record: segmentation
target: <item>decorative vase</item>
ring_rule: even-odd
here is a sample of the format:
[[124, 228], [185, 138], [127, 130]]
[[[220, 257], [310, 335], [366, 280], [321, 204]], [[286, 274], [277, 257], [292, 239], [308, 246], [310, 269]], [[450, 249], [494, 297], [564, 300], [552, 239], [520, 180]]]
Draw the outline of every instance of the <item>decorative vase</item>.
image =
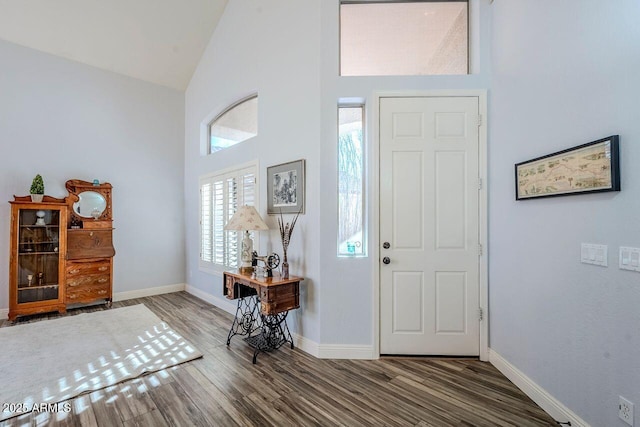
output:
[[45, 226], [45, 220], [44, 218], [46, 214], [45, 211], [41, 210], [38, 210], [36, 213], [37, 219], [35, 225], [38, 226]]
[[45, 194], [30, 194], [32, 202], [34, 202], [38, 203], [42, 202], [44, 195]]
[[289, 266], [288, 262], [284, 261], [282, 265], [282, 278], [284, 279], [288, 279], [289, 277]]

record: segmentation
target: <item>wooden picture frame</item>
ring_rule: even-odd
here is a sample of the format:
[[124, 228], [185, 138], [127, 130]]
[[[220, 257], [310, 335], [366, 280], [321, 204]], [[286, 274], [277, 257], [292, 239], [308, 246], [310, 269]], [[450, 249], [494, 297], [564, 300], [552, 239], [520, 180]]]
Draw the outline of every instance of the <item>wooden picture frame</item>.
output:
[[273, 166], [267, 168], [267, 190], [268, 206], [267, 213], [271, 215], [283, 213], [288, 214], [304, 213], [305, 199], [305, 160], [302, 159]]
[[613, 135], [608, 137], [516, 164], [515, 171], [516, 200], [523, 200], [535, 198], [571, 195], [600, 192], [620, 191], [619, 135]]

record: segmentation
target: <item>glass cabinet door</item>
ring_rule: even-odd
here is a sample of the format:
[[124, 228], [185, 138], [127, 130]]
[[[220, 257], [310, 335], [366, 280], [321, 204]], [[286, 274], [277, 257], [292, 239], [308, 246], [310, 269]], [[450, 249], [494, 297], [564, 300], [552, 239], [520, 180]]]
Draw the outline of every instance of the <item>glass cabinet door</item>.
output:
[[18, 254], [17, 273], [18, 285], [17, 300], [18, 304], [55, 300], [59, 299], [59, 273], [60, 253], [59, 249], [60, 229], [60, 210], [54, 210], [20, 209], [18, 216], [19, 221], [18, 240]]

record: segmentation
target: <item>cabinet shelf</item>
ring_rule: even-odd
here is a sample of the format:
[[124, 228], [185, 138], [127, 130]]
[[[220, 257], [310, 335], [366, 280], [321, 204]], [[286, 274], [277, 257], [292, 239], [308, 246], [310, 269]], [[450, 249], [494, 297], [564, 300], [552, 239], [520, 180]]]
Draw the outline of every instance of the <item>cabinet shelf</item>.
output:
[[22, 291], [26, 290], [35, 289], [54, 288], [59, 287], [59, 286], [60, 285], [57, 283], [53, 284], [37, 285], [33, 285], [29, 286], [28, 284], [23, 284], [18, 286], [18, 291]]
[[34, 224], [30, 225], [20, 225], [20, 228], [59, 228], [59, 225], [37, 225]]
[[43, 241], [41, 242], [20, 242], [19, 245], [40, 244], [54, 244], [59, 242], [57, 241]]
[[47, 252], [41, 251], [34, 251], [30, 252], [19, 252], [19, 256], [34, 255], [59, 255], [59, 252], [51, 251], [45, 251]]

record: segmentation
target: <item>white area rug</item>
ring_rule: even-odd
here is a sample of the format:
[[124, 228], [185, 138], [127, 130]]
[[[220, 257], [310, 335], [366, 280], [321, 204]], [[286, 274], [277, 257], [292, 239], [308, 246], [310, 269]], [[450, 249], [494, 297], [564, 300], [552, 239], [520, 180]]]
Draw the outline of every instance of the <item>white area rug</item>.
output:
[[11, 327], [0, 328], [0, 421], [15, 416], [35, 405], [56, 403], [84, 393], [96, 390], [155, 371], [201, 357], [203, 355], [142, 304], [133, 306], [83, 314]]

